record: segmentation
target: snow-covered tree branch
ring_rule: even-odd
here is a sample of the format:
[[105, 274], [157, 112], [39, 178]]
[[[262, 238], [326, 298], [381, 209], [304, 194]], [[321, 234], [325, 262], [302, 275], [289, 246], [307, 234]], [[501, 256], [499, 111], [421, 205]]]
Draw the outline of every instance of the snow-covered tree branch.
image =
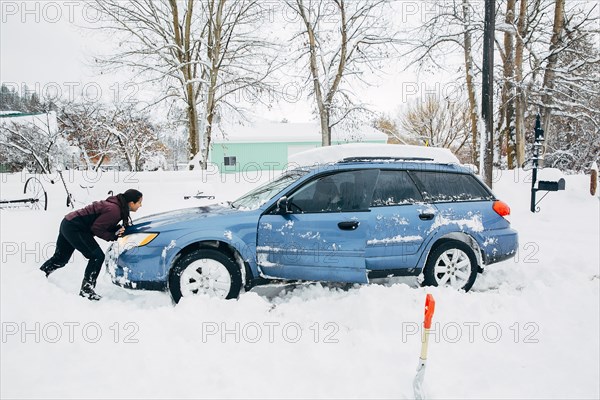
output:
[[314, 100], [321, 127], [322, 145], [326, 146], [331, 144], [331, 128], [342, 121], [347, 120], [358, 111], [365, 111], [365, 107], [361, 105], [354, 93], [352, 83], [368, 84], [368, 76], [379, 68], [384, 60], [388, 60], [396, 37], [388, 20], [391, 11], [388, 0], [326, 0], [322, 1], [300, 0], [288, 0], [287, 5], [298, 18], [298, 31], [293, 37], [298, 44], [298, 60], [304, 63], [305, 75], [311, 89], [311, 96]]

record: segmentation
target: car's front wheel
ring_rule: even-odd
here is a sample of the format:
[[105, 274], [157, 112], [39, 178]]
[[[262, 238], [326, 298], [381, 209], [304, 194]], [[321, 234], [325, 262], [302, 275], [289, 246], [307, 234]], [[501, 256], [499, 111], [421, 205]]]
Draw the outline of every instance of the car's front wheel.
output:
[[240, 269], [232, 257], [220, 251], [212, 249], [198, 249], [184, 255], [178, 260], [170, 271], [169, 280], [169, 290], [175, 303], [179, 302], [181, 298], [201, 294], [206, 294], [225, 299], [238, 298], [242, 285], [242, 278]]
[[478, 272], [478, 265], [476, 256], [471, 247], [463, 242], [455, 240], [449, 240], [436, 247], [430, 254], [423, 272], [424, 276], [424, 280], [423, 284], [426, 286], [449, 286], [467, 291], [473, 286]]

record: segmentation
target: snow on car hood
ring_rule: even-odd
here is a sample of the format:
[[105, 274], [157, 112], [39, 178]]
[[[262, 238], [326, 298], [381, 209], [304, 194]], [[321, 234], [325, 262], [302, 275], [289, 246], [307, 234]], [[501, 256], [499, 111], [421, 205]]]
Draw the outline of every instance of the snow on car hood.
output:
[[219, 204], [214, 205], [181, 209], [147, 216], [135, 221], [133, 225], [127, 229], [127, 234], [138, 232], [162, 230], [168, 225], [183, 223], [188, 223], [195, 220], [220, 215], [224, 215], [237, 212], [239, 211], [227, 205]]

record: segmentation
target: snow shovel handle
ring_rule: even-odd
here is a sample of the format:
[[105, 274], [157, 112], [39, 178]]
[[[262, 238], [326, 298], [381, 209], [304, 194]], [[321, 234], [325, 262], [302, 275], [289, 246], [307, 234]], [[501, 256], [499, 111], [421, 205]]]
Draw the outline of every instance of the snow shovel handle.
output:
[[424, 327], [422, 339], [421, 353], [417, 369], [417, 373], [413, 382], [413, 386], [415, 399], [422, 400], [425, 396], [422, 388], [426, 364], [429, 336], [431, 325], [431, 323], [435, 307], [435, 300], [431, 294], [427, 294], [426, 297], [425, 308]]

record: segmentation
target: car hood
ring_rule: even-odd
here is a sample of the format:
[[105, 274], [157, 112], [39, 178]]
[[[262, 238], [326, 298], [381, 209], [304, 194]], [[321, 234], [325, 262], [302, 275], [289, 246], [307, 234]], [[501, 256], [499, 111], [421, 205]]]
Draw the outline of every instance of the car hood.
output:
[[236, 213], [239, 211], [227, 205], [211, 205], [207, 206], [181, 209], [147, 216], [135, 221], [133, 225], [127, 228], [126, 234], [149, 231], [153, 232], [168, 229], [172, 229], [173, 225], [177, 225], [177, 229], [183, 228], [189, 224], [193, 224], [196, 220], [223, 215]]

